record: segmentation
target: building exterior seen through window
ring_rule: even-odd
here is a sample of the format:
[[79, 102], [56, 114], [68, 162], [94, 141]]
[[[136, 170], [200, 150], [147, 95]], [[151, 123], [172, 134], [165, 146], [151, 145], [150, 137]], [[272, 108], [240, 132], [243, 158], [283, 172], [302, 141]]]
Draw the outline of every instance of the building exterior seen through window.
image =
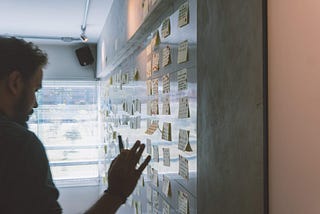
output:
[[57, 81], [44, 81], [42, 89], [38, 92], [37, 97], [39, 106], [35, 111], [28, 123], [30, 130], [36, 133], [43, 143], [46, 149], [53, 177], [58, 186], [68, 185], [89, 184], [98, 184], [100, 176], [99, 173], [99, 153], [101, 149], [101, 145], [99, 135], [99, 128], [98, 99], [97, 94], [98, 86], [97, 82], [91, 81], [75, 81], [71, 82]]

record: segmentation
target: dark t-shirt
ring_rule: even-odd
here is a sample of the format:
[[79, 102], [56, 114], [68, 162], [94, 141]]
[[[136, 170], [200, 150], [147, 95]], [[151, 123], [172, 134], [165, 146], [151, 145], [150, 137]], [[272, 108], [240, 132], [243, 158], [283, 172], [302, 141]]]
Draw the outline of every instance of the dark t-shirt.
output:
[[44, 147], [38, 138], [30, 131], [26, 128], [16, 123], [11, 121], [0, 115], [0, 214], [19, 214], [24, 213], [29, 214], [40, 214], [62, 213], [61, 208], [57, 201], [59, 193], [52, 180], [52, 177]]

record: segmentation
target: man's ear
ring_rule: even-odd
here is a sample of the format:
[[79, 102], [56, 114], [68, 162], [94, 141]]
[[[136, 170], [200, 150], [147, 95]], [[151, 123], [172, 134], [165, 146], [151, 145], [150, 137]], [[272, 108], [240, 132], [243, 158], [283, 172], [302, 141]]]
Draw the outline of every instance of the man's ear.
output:
[[15, 70], [16, 71], [11, 72], [8, 77], [7, 81], [7, 85], [9, 92], [15, 95], [19, 94], [21, 90], [22, 89], [24, 84], [22, 76], [20, 72]]

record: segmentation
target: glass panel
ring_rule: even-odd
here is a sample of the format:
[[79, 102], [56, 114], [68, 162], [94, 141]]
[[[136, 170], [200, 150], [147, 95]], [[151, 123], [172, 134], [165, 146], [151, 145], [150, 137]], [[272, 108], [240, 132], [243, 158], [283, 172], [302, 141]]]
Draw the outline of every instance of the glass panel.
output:
[[39, 107], [35, 111], [29, 122], [30, 129], [35, 132], [42, 141], [46, 148], [54, 180], [67, 179], [97, 178], [99, 176], [98, 172], [99, 146], [98, 108], [97, 89], [97, 82], [83, 82], [76, 81], [72, 82], [58, 81], [43, 81], [43, 87], [37, 95]]

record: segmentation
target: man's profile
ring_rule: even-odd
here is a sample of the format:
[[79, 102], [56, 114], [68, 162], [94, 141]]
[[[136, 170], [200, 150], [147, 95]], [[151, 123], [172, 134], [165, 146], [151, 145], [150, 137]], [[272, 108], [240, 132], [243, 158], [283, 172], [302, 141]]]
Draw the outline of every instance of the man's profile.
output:
[[[35, 94], [42, 86], [43, 69], [48, 63], [48, 56], [34, 44], [21, 39], [13, 38], [0, 37], [0, 213], [10, 214], [23, 213], [62, 213], [62, 209], [57, 201], [59, 193], [53, 182], [47, 156], [44, 147], [42, 143], [35, 134], [28, 130], [27, 122], [34, 109], [38, 106]], [[142, 172], [150, 160], [150, 155], [136, 170], [136, 166], [141, 156], [145, 146], [138, 141], [130, 150], [123, 150], [113, 161], [108, 172], [108, 188], [103, 195], [86, 213], [115, 213], [118, 208], [125, 202], [127, 197], [132, 193]]]

